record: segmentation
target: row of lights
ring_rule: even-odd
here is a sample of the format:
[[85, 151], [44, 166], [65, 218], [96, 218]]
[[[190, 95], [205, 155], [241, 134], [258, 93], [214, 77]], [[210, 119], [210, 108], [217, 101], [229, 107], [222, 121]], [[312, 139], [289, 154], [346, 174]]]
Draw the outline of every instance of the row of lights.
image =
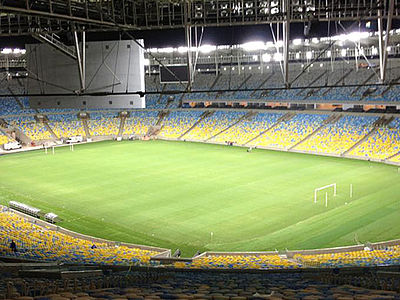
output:
[[[274, 61], [279, 62], [283, 61], [283, 54], [279, 52], [274, 53], [265, 53], [261, 55], [261, 60], [264, 62], [269, 62]], [[347, 48], [341, 49], [336, 49], [336, 53], [340, 51], [340, 57], [346, 57], [351, 49]], [[309, 60], [313, 58], [315, 50], [305, 51], [305, 58]], [[355, 55], [360, 56], [365, 55], [363, 47], [359, 49], [355, 49]], [[371, 55], [378, 55], [378, 49], [375, 47], [371, 47]], [[302, 51], [295, 52], [295, 59], [299, 60], [301, 57]], [[333, 51], [330, 50], [326, 51], [326, 58], [332, 58], [332, 52]], [[259, 55], [252, 55], [251, 57], [253, 61], [259, 61]], [[145, 67], [150, 65], [150, 60], [146, 58], [144, 62]], [[392, 51], [390, 45], [387, 49], [388, 52]], [[221, 54], [221, 58], [223, 57]], [[247, 55], [243, 55], [244, 57]], [[210, 58], [210, 56], [207, 57]]]
[[1, 50], [1, 54], [25, 54], [26, 52], [26, 50], [25, 49], [13, 48], [15, 49], [9, 48], [4, 48]]
[[[223, 67], [223, 70], [226, 71], [229, 69], [230, 69], [233, 71], [240, 68], [238, 67]], [[215, 70], [210, 70], [209, 68], [205, 69], [198, 68], [197, 71], [199, 72], [204, 71], [208, 72], [213, 71]], [[247, 67], [248, 70], [252, 70], [253, 68], [254, 67], [251, 66]], [[319, 65], [320, 68], [324, 67], [324, 65], [325, 64], [321, 63]], [[243, 70], [247, 69], [243, 66], [239, 69]], [[155, 69], [152, 70], [153, 73], [157, 73], [157, 70]], [[266, 69], [270, 69], [270, 66], [265, 66]], [[260, 70], [261, 70], [261, 66], [258, 66], [257, 69]], [[314, 64], [311, 64], [310, 66], [311, 68], [314, 67]], [[303, 65], [302, 63], [301, 68], [304, 68], [304, 64]], [[148, 75], [149, 71], [149, 70], [147, 70], [146, 72]]]
[[[348, 34], [343, 34], [330, 37], [315, 38], [309, 39], [293, 39], [291, 42], [292, 45], [297, 46], [302, 46], [300, 45], [308, 46], [313, 44], [316, 45], [320, 43], [325, 43], [333, 41], [345, 42], [348, 41], [353, 42], [357, 42], [379, 34], [376, 32], [353, 32]], [[242, 44], [236, 46], [246, 51], [254, 51], [267, 50], [273, 48], [282, 48], [284, 44], [282, 40], [279, 40], [275, 42], [269, 41], [265, 42], [261, 41], [254, 41]], [[205, 45], [198, 47], [191, 47], [191, 51], [194, 52], [209, 53], [218, 50], [223, 50], [230, 49], [232, 46], [224, 45]], [[171, 53], [175, 52], [182, 53], [187, 53], [188, 49], [187, 47], [179, 47], [175, 48], [171, 47], [164, 48], [151, 48], [146, 51], [153, 53]], [[400, 29], [390, 31], [391, 34], [400, 34]], [[386, 34], [385, 32], [382, 34]]]

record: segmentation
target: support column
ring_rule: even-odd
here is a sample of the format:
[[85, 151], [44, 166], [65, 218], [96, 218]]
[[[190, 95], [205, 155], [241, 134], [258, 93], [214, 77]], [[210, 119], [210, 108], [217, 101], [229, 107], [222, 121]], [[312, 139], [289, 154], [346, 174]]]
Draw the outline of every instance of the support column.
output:
[[[378, 29], [379, 51], [380, 77], [380, 82], [384, 84], [386, 77], [387, 59], [388, 53], [387, 49], [389, 44], [390, 38], [390, 32], [392, 25], [392, 20], [394, 9], [394, 4], [395, 0], [389, 0], [388, 9], [387, 20], [387, 24], [385, 38], [383, 36], [383, 6], [378, 11]], [[383, 5], [383, 1], [381, 1], [380, 5]]]
[[78, 35], [76, 29], [74, 32], [74, 39], [76, 52], [77, 56], [77, 60], [79, 72], [81, 86], [81, 90], [82, 92], [85, 88], [85, 85], [83, 71], [82, 60], [81, 53], [79, 45]]
[[394, 9], [394, 6], [395, 0], [389, 0], [389, 5], [387, 19], [386, 35], [385, 36], [384, 50], [383, 67], [383, 71], [381, 75], [381, 81], [385, 83], [386, 77], [387, 62], [388, 54], [388, 49], [390, 38], [390, 31], [392, 27], [392, 21]]
[[283, 61], [284, 79], [285, 87], [289, 88], [290, 87], [289, 80], [289, 49], [290, 27], [290, 1], [288, 0], [284, 0], [283, 3], [283, 7], [285, 14], [285, 19], [283, 23]]
[[185, 37], [187, 48], [187, 55], [188, 75], [188, 88], [187, 88], [190, 92], [192, 84], [193, 67], [192, 64], [192, 53], [191, 49], [192, 43], [192, 28], [190, 19], [191, 13], [191, 1], [186, 1], [185, 4], [185, 10], [184, 8], [185, 17], [184, 15], [185, 21]]
[[83, 84], [83, 89], [85, 89], [86, 85], [86, 33], [84, 30], [82, 33], [82, 66]]

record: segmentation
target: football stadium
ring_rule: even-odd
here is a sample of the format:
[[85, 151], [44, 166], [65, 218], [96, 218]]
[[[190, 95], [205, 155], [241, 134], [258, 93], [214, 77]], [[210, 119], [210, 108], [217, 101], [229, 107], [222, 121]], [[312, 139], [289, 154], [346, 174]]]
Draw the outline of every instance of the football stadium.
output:
[[272, 299], [400, 299], [400, 2], [396, 0], [375, 1], [265, 0], [4, 0], [0, 5], [0, 298], [20, 300], [115, 299], [155, 300], [160, 299], [253, 300]]

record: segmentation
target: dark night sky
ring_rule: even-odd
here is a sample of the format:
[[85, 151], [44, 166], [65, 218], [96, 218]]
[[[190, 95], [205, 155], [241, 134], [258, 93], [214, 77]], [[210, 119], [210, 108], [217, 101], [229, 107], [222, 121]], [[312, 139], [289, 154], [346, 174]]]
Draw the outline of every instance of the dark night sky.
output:
[[[271, 31], [269, 25], [256, 25], [252, 26], [239, 26], [212, 28], [204, 28], [203, 44], [221, 45], [238, 44], [254, 41], [272, 41]], [[131, 32], [135, 38], [144, 38], [146, 47], [148, 48], [165, 47], [176, 47], [185, 45], [183, 28], [175, 30], [158, 30]], [[311, 24], [311, 29], [308, 37], [329, 36], [327, 34], [334, 35], [343, 33], [340, 26], [333, 22], [331, 23], [329, 33], [328, 30], [328, 23], [320, 23], [316, 22]], [[24, 48], [25, 43], [35, 43], [36, 41], [28, 37], [2, 37], [0, 40], [0, 48], [10, 47], [13, 48]], [[116, 32], [110, 32], [108, 33], [92, 33], [88, 34], [88, 40], [113, 40], [121, 38], [128, 39], [127, 35]], [[291, 39], [300, 38], [305, 38], [304, 33], [304, 23], [291, 24]], [[345, 28], [350, 32], [359, 30], [358, 23], [342, 23]], [[367, 29], [364, 23], [360, 25], [360, 31], [377, 31], [376, 22], [371, 22], [371, 28]], [[68, 34], [63, 37], [67, 40], [72, 41], [71, 35]], [[395, 28], [400, 28], [398, 20], [393, 26]]]

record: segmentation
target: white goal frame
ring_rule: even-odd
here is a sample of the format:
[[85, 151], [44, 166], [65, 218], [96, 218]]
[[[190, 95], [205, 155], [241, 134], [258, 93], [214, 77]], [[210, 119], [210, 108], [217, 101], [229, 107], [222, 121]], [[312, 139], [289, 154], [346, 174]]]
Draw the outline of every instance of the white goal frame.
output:
[[322, 190], [327, 189], [331, 187], [335, 188], [334, 189], [334, 196], [338, 195], [337, 194], [337, 187], [336, 183], [332, 183], [334, 184], [330, 184], [319, 188], [316, 188], [314, 191], [314, 203], [317, 203], [317, 193]]

